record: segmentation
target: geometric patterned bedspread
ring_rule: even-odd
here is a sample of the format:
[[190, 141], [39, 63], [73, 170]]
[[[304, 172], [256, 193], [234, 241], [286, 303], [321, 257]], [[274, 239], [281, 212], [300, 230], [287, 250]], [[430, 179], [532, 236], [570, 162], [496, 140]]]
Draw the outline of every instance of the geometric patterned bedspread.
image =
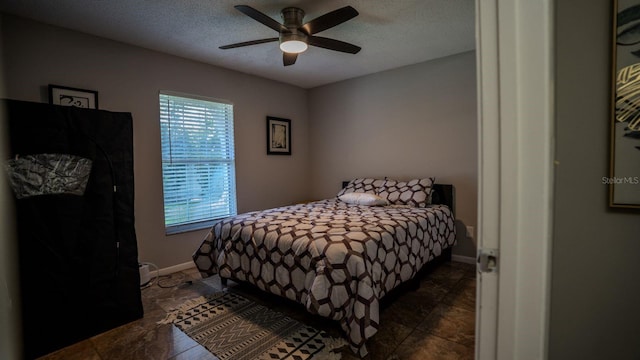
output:
[[424, 264], [438, 256], [445, 249], [455, 245], [456, 238], [453, 214], [447, 206], [434, 204], [425, 208], [401, 206], [368, 206], [347, 204], [335, 198], [315, 202], [246, 213], [224, 219], [216, 223], [193, 255], [193, 260], [204, 277], [218, 273], [221, 277], [248, 282], [263, 290], [295, 301], [304, 305], [309, 312], [339, 321], [354, 352], [362, 356], [367, 354], [365, 342], [379, 330], [379, 300], [395, 287], [415, 276]]

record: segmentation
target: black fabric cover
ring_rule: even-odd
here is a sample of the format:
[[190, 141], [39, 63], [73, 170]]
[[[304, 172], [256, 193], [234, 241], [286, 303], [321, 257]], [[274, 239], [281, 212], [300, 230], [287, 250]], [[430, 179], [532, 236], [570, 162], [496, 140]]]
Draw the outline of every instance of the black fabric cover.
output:
[[47, 194], [17, 199], [14, 195], [19, 261], [23, 346], [25, 358], [32, 359], [142, 317], [143, 313], [139, 280], [137, 243], [134, 224], [134, 190], [132, 124], [131, 114], [12, 100], [1, 100], [7, 114], [11, 158], [40, 154], [67, 154], [92, 160], [91, 171], [84, 194]]

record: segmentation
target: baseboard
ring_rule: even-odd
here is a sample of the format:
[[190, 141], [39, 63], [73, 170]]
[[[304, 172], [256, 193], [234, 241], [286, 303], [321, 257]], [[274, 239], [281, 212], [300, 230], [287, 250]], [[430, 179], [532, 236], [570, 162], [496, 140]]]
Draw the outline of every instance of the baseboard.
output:
[[476, 259], [473, 257], [464, 256], [453, 254], [452, 257], [452, 261], [470, 264], [476, 264]]
[[187, 262], [165, 268], [159, 269], [159, 275], [161, 276], [166, 275], [196, 267], [194, 262], [190, 261], [192, 262]]

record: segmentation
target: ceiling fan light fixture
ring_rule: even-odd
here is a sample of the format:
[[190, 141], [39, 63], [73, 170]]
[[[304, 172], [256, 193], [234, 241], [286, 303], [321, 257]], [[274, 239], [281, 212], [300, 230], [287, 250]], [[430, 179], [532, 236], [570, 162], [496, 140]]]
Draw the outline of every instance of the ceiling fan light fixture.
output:
[[292, 53], [301, 53], [307, 50], [308, 49], [308, 45], [304, 41], [296, 40], [288, 40], [280, 43], [280, 48], [283, 52]]
[[308, 47], [307, 36], [303, 33], [299, 31], [295, 28], [290, 28], [288, 32], [284, 33], [281, 33], [279, 38], [280, 42], [280, 49], [284, 52], [289, 53], [293, 53], [297, 54], [306, 51]]

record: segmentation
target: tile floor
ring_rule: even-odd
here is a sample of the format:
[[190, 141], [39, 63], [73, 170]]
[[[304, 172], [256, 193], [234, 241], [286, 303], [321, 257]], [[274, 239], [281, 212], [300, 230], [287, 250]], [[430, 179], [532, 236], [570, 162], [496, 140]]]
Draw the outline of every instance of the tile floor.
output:
[[[367, 360], [397, 360], [474, 359], [476, 274], [474, 265], [455, 262], [442, 264], [421, 278], [419, 289], [405, 289], [383, 304], [379, 331], [367, 344], [370, 353]], [[142, 290], [144, 317], [138, 320], [98, 335], [40, 358], [42, 360], [121, 360], [125, 359], [146, 360], [170, 359], [175, 360], [217, 360], [215, 356], [170, 324], [158, 325], [168, 312], [189, 299], [218, 292], [222, 289], [219, 276], [202, 279], [198, 272], [194, 269], [173, 274], [169, 277], [162, 277], [151, 286]], [[277, 297], [264, 294], [248, 286], [229, 282], [229, 286], [246, 296], [308, 324], [325, 330], [336, 337], [342, 332], [337, 323], [307, 313], [303, 307]], [[346, 348], [342, 353], [342, 360], [359, 359]]]

